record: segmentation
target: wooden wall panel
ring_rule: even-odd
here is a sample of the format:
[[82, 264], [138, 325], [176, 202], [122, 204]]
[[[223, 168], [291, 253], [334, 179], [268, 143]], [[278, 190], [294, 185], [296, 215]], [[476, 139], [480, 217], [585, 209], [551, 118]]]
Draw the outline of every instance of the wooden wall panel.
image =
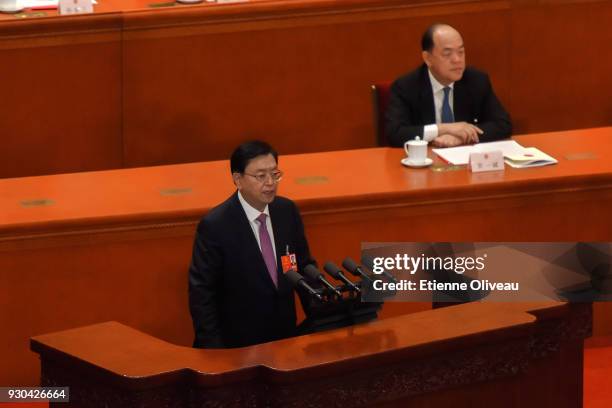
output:
[[[282, 153], [310, 152], [374, 146], [374, 136], [369, 86], [378, 79], [394, 78], [421, 64], [419, 40], [422, 32], [433, 21], [449, 21], [465, 31], [466, 39], [474, 54], [473, 60], [498, 80], [505, 97], [508, 89], [508, 48], [503, 46], [508, 36], [507, 2], [494, 2], [481, 8], [424, 6], [393, 10], [374, 8], [356, 11], [349, 8], [301, 15], [297, 12], [280, 20], [273, 14], [247, 22], [211, 22], [204, 19], [187, 27], [161, 28], [136, 27], [126, 32], [124, 66], [126, 166], [136, 166], [227, 158], [236, 145], [250, 137], [270, 140]], [[482, 28], [480, 21], [486, 21], [487, 38], [479, 41]], [[498, 59], [486, 58], [493, 47], [498, 53]]]
[[121, 167], [123, 163], [123, 152], [121, 136], [121, 37], [117, 29], [102, 27], [68, 34], [13, 33], [0, 30], [0, 77], [2, 81], [2, 107], [0, 111], [0, 134], [2, 138], [2, 159], [0, 163], [0, 178], [106, 169]]
[[612, 121], [612, 106], [609, 96], [612, 85], [612, 54], [607, 50], [612, 42], [612, 4], [608, 1], [526, 1], [519, 7], [515, 7], [512, 12], [512, 41], [508, 43], [512, 57], [510, 68], [512, 89], [509, 107], [518, 130], [523, 133], [537, 132], [546, 129], [558, 130], [609, 125]]

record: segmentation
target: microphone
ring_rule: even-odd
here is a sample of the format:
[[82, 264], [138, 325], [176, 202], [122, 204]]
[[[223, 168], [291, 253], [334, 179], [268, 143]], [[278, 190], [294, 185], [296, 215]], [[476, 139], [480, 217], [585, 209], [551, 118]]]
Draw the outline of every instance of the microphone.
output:
[[[374, 260], [373, 257], [367, 255], [363, 255], [361, 259], [362, 264], [366, 266], [372, 271], [373, 271]], [[389, 280], [394, 283], [397, 283], [397, 279], [391, 274], [384, 269], [383, 268], [382, 274]]]
[[315, 297], [322, 302], [322, 296], [318, 293], [305, 281], [303, 276], [296, 271], [291, 269], [285, 273], [285, 275], [291, 283], [293, 287], [301, 286], [308, 291], [310, 295]]
[[311, 279], [319, 281], [323, 283], [326, 287], [332, 291], [337, 295], [341, 297], [342, 293], [335, 288], [329, 281], [325, 279], [322, 273], [313, 265], [309, 263], [304, 269], [304, 274]]
[[357, 265], [353, 259], [349, 257], [346, 257], [342, 263], [342, 266], [352, 274], [352, 275], [361, 277], [369, 282], [372, 282], [373, 280], [371, 277], [362, 270], [361, 266]]
[[358, 292], [362, 292], [354, 283], [349, 280], [335, 264], [331, 262], [327, 262], [324, 266], [324, 270], [334, 278], [342, 281], [346, 284], [352, 289]]

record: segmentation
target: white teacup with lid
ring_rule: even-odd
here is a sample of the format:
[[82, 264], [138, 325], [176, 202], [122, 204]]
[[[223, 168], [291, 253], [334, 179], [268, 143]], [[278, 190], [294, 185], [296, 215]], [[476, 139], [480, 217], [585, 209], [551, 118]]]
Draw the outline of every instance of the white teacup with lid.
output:
[[0, 12], [7, 13], [15, 13], [19, 12], [24, 9], [23, 8], [20, 3], [19, 0], [0, 0]]
[[404, 149], [406, 153], [407, 158], [401, 161], [408, 165], [421, 166], [426, 164], [432, 160], [427, 157], [427, 151], [428, 141], [423, 140], [418, 136], [414, 139], [408, 141], [404, 143]]

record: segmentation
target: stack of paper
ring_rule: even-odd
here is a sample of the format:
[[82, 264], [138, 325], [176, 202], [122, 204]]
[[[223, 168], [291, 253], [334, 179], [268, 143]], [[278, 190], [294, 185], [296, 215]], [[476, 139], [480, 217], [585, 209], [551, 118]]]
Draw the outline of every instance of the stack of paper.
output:
[[472, 152], [476, 152], [501, 151], [505, 157], [512, 155], [520, 154], [524, 151], [524, 147], [512, 139], [507, 141], [481, 143], [473, 145], [434, 149], [432, 151], [447, 162], [454, 165], [467, 165], [469, 162], [469, 157]]
[[[59, 0], [17, 0], [17, 4], [19, 5], [21, 9], [28, 8], [49, 8], [58, 6]], [[92, 0], [92, 4], [97, 4], [97, 0]]]
[[465, 146], [461, 146], [449, 148], [442, 148], [432, 149], [432, 151], [444, 160], [453, 165], [468, 165], [471, 153], [476, 152], [480, 153], [484, 152], [501, 151], [505, 159], [505, 162], [512, 167], [519, 168], [542, 166], [552, 164], [557, 164], [557, 160], [534, 147], [526, 148], [513, 140], [506, 140], [508, 141], [491, 142]]
[[505, 162], [509, 165], [514, 168], [522, 168], [543, 166], [558, 163], [558, 161], [545, 153], [534, 147], [526, 148], [525, 149], [522, 154], [505, 156]]
[[17, 2], [21, 7], [22, 8], [43, 7], [48, 7], [57, 6], [58, 4], [58, 0], [18, 0]]

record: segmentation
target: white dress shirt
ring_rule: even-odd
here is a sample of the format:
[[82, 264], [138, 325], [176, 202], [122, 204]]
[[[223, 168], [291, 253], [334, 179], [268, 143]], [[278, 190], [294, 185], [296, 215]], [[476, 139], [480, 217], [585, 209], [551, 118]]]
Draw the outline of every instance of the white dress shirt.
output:
[[[429, 142], [438, 137], [439, 133], [437, 124], [441, 123], [441, 114], [444, 95], [444, 85], [440, 84], [435, 78], [429, 69], [428, 74], [431, 82], [434, 104], [436, 124], [425, 125], [424, 130], [423, 139]], [[452, 111], [454, 112], [454, 82], [448, 85], [451, 89], [449, 93], [449, 103]]]
[[[257, 219], [261, 213], [261, 212], [250, 205], [244, 198], [238, 190], [238, 198], [241, 205], [246, 215], [253, 232], [257, 241], [259, 247], [261, 252], [261, 243], [259, 237], [259, 222]], [[273, 249], [275, 258], [276, 260], [276, 252], [274, 236], [269, 209], [267, 204], [263, 212], [267, 215], [266, 220], [266, 224], [267, 230], [269, 234]]]

